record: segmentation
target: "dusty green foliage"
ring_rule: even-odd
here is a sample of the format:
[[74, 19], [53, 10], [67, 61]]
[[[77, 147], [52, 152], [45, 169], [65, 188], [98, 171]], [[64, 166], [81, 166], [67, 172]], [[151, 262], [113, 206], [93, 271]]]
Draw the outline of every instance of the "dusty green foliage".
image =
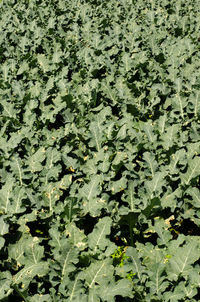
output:
[[0, 301], [52, 302], [71, 301], [75, 302], [154, 301], [196, 301], [200, 299], [199, 287], [200, 209], [199, 179], [200, 155], [200, 106], [199, 94], [200, 82], [199, 31], [200, 25], [199, 0], [178, 1], [82, 0], [67, 1], [63, 0], [33, 0], [27, 1], [3, 0], [0, 5], [0, 185]]

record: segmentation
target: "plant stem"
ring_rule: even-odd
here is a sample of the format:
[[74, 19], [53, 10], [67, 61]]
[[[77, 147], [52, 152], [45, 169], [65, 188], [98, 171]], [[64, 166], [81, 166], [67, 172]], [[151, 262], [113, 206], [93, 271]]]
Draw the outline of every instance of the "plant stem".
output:
[[129, 223], [129, 230], [131, 242], [131, 246], [133, 246], [133, 224], [131, 220]]

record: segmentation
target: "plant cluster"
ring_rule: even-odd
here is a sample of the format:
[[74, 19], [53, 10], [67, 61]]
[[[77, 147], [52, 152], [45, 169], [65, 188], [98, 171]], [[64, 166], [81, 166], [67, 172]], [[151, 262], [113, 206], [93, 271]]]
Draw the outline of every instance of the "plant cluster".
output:
[[0, 4], [0, 159], [0, 301], [51, 302], [127, 302], [131, 301], [158, 302], [197, 301], [200, 297], [200, 197], [199, 186], [200, 164], [200, 100], [199, 96], [200, 80], [199, 74], [200, 66], [199, 36], [200, 22], [199, 1], [141, 0], [72, 0], [2, 0]]

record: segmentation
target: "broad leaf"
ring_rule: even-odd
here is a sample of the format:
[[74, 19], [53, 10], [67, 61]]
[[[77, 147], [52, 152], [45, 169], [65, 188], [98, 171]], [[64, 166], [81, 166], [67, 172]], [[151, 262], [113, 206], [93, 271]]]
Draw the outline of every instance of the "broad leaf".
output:
[[192, 179], [200, 175], [199, 166], [200, 168], [200, 158], [198, 157], [193, 158], [195, 159], [189, 160], [188, 164], [188, 168], [186, 173], [181, 173], [181, 179], [183, 183], [184, 184], [188, 185]]
[[112, 220], [108, 217], [104, 217], [96, 224], [94, 229], [93, 232], [88, 235], [88, 241], [90, 249], [91, 249], [95, 252], [98, 248], [99, 249], [103, 251], [110, 243], [110, 242], [107, 237], [110, 233], [111, 226]]

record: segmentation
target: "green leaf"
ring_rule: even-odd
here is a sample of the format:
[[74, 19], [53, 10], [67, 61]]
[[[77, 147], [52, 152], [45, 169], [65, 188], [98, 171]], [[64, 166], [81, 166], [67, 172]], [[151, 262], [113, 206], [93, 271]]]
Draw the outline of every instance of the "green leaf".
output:
[[[25, 249], [27, 244], [26, 242], [28, 234], [27, 236], [23, 236], [16, 242], [18, 243], [13, 244], [9, 244], [8, 247], [8, 252], [9, 258], [15, 260], [16, 262], [17, 267], [20, 267], [25, 264], [26, 261], [25, 256]], [[30, 242], [30, 239], [29, 240]]]
[[48, 273], [49, 269], [48, 267], [48, 263], [43, 261], [43, 262], [34, 263], [30, 265], [27, 265], [16, 274], [13, 277], [13, 282], [14, 284], [18, 284], [22, 283], [23, 284], [23, 288], [24, 290], [28, 287], [30, 282], [32, 281], [35, 276], [39, 276], [40, 277], [44, 276]]
[[29, 157], [27, 158], [26, 163], [28, 164], [28, 168], [31, 173], [33, 173], [41, 171], [43, 168], [42, 164], [46, 156], [45, 152], [46, 152], [45, 148], [41, 147], [36, 151], [36, 152]]
[[6, 61], [3, 65], [2, 63], [1, 69], [3, 74], [4, 81], [6, 82], [8, 78], [9, 68], [9, 63], [8, 65]]
[[192, 179], [200, 175], [199, 166], [200, 168], [200, 157], [195, 157], [195, 158], [188, 161], [188, 168], [186, 173], [181, 173], [181, 176], [180, 176], [182, 183], [188, 185]]
[[125, 162], [123, 161], [127, 158], [127, 154], [124, 152], [117, 152], [116, 156], [115, 156], [113, 161], [112, 162], [113, 165], [120, 165], [118, 164]]
[[[66, 301], [88, 302], [141, 301], [149, 302], [172, 301], [197, 302], [199, 291], [199, 242], [198, 229], [200, 225], [199, 176], [200, 118], [199, 95], [200, 80], [199, 39], [200, 18], [196, 18], [200, 1], [134, 1], [130, 0], [90, 1], [56, 1], [38, 0], [0, 1], [0, 63], [0, 255], [0, 301], [18, 298], [26, 302], [37, 301], [61, 302]], [[115, 261], [111, 256], [117, 248], [116, 244], [120, 246], [119, 261]]]
[[112, 194], [115, 194], [121, 191], [122, 191], [126, 188], [127, 180], [125, 177], [121, 177], [119, 180], [115, 181], [111, 181], [109, 185], [109, 190], [113, 191], [112, 192]]
[[165, 265], [161, 263], [155, 263], [151, 269], [150, 273], [149, 271], [150, 282], [149, 280], [146, 284], [148, 288], [149, 286], [150, 292], [150, 296], [153, 296], [155, 293], [158, 297], [158, 298], [162, 299], [164, 293], [168, 287], [170, 283], [165, 279], [167, 279], [165, 275], [164, 276]]
[[96, 160], [100, 162], [98, 165], [99, 170], [104, 173], [108, 172], [110, 165], [110, 161], [109, 159], [111, 155], [111, 152], [108, 151], [106, 147], [105, 148], [100, 150], [96, 155]]
[[46, 73], [50, 69], [49, 62], [48, 58], [43, 54], [38, 54], [37, 57], [38, 63], [41, 69]]
[[[61, 170], [61, 166], [57, 163], [61, 160], [61, 155], [56, 148], [49, 147], [46, 151], [45, 153], [46, 155], [46, 164], [43, 170], [41, 175], [44, 174], [46, 181], [49, 180], [53, 179], [51, 178], [57, 179], [58, 175], [59, 174]], [[63, 180], [64, 182], [64, 179]]]
[[59, 263], [60, 269], [60, 274], [61, 282], [68, 278], [69, 273], [70, 273], [76, 270], [76, 266], [75, 265], [78, 261], [78, 249], [71, 244], [67, 239], [62, 239], [60, 243], [61, 243], [60, 249], [59, 253], [56, 253], [54, 257], [57, 262]]
[[76, 159], [71, 157], [64, 154], [62, 156], [63, 161], [67, 168], [71, 168], [70, 167], [75, 170], [77, 167], [77, 161]]
[[193, 97], [193, 95], [191, 96], [192, 100], [192, 103], [194, 107], [194, 114], [196, 118], [199, 114], [200, 110], [199, 92], [198, 90]]
[[182, 247], [179, 247], [173, 256], [169, 261], [169, 266], [168, 271], [170, 280], [177, 280], [180, 274], [186, 278], [193, 268], [192, 264], [199, 259], [200, 255], [196, 252], [199, 248], [199, 243], [198, 241], [197, 243], [195, 239], [191, 240], [186, 244]]
[[161, 115], [158, 120], [158, 126], [161, 134], [164, 133], [166, 123], [167, 119], [167, 115], [165, 114], [163, 115]]
[[1, 105], [2, 105], [4, 110], [3, 112], [3, 116], [6, 116], [10, 118], [16, 118], [18, 112], [15, 108], [14, 103], [10, 102], [5, 101], [7, 100], [2, 99], [1, 101]]
[[153, 228], [158, 235], [160, 237], [157, 240], [157, 244], [163, 246], [161, 245], [166, 245], [166, 247], [168, 243], [172, 238], [172, 236], [169, 230], [166, 230], [166, 224], [164, 220], [165, 219], [156, 219], [155, 217], [155, 220]]
[[5, 243], [5, 239], [1, 237], [0, 238], [0, 250], [3, 248]]
[[164, 293], [164, 298], [165, 296], [166, 301], [174, 302], [183, 300], [184, 298], [185, 302], [188, 297], [190, 299], [187, 301], [191, 301], [192, 297], [193, 297], [197, 294], [197, 290], [193, 288], [189, 285], [185, 285], [187, 284], [184, 282], [180, 282], [178, 288], [177, 286], [173, 292], [168, 292]]
[[189, 187], [186, 191], [186, 193], [190, 195], [191, 197], [192, 195], [192, 200], [186, 200], [190, 203], [196, 208], [200, 208], [200, 192], [198, 188], [193, 187]]
[[111, 226], [112, 221], [110, 217], [105, 217], [101, 219], [100, 219], [98, 223], [95, 225], [94, 229], [88, 236], [88, 240], [89, 248], [96, 252], [97, 249], [99, 249], [102, 251], [109, 245], [110, 241], [107, 237], [110, 234]]
[[155, 143], [157, 138], [157, 135], [154, 134], [154, 130], [153, 125], [149, 120], [148, 122], [144, 123], [143, 128], [150, 143]]
[[10, 212], [11, 202], [10, 197], [11, 199], [12, 193], [12, 189], [14, 185], [14, 179], [11, 177], [9, 177], [5, 184], [6, 185], [3, 185], [0, 191], [0, 211], [1, 211], [6, 214]]
[[111, 100], [113, 106], [114, 105], [116, 104], [116, 96], [113, 90], [110, 86], [108, 82], [107, 84], [105, 81], [101, 83], [102, 87], [102, 90], [103, 92], [106, 96], [107, 97]]
[[194, 269], [189, 273], [189, 279], [191, 283], [191, 286], [197, 287], [197, 289], [200, 285], [200, 276], [199, 269], [199, 265], [196, 265]]
[[47, 301], [52, 302], [52, 300], [49, 294], [36, 294], [33, 296], [28, 298], [30, 302], [45, 302]]
[[186, 163], [186, 153], [184, 149], [181, 149], [176, 152], [176, 153], [171, 156], [171, 162], [170, 160], [169, 170], [170, 174], [179, 174], [179, 169], [177, 167], [178, 163], [179, 164], [185, 165]]
[[81, 188], [79, 193], [81, 198], [83, 199], [83, 203], [84, 211], [91, 212], [92, 215], [99, 209], [103, 206], [101, 203], [99, 205], [98, 200], [100, 200], [96, 198], [100, 191], [100, 186], [99, 186], [101, 179], [102, 178], [98, 175], [97, 175], [92, 178], [92, 180], [87, 184], [86, 184]]
[[25, 61], [23, 62], [22, 63], [19, 69], [18, 70], [17, 75], [21, 75], [22, 74], [26, 71], [28, 71], [29, 67], [28, 63]]
[[9, 225], [3, 221], [5, 220], [3, 218], [1, 215], [0, 220], [0, 236], [2, 236], [8, 233], [9, 229]]
[[65, 202], [64, 215], [64, 220], [68, 222], [68, 221], [70, 222], [74, 219], [75, 215], [79, 210], [77, 206], [76, 199], [77, 198], [67, 198]]
[[111, 278], [113, 277], [114, 268], [111, 264], [111, 259], [107, 259], [100, 261], [96, 261], [90, 265], [86, 270], [85, 268], [84, 275], [86, 284], [89, 289], [91, 288], [95, 288], [97, 284], [101, 286], [107, 281], [112, 280]]
[[187, 157], [188, 159], [192, 159], [194, 156], [199, 155], [200, 146], [200, 142], [198, 141], [199, 142], [188, 143], [187, 146]]
[[99, 291], [99, 295], [103, 300], [104, 301], [108, 301], [112, 302], [116, 301], [114, 296], [131, 297], [132, 295], [132, 285], [130, 281], [126, 279], [122, 279], [115, 283], [114, 282], [110, 282], [104, 285], [102, 289], [100, 290]]
[[59, 63], [61, 60], [61, 56], [62, 58], [63, 52], [61, 50], [61, 45], [59, 43], [55, 43], [54, 47], [53, 52], [52, 62], [55, 63]]
[[126, 124], [122, 125], [122, 126], [118, 132], [117, 137], [115, 138], [119, 139], [123, 139], [122, 140], [126, 138], [127, 134], [127, 124]]
[[97, 288], [91, 288], [89, 291], [88, 298], [88, 302], [100, 302], [99, 294], [98, 293], [96, 289]]
[[171, 100], [172, 106], [175, 111], [176, 111], [176, 110], [180, 112], [181, 118], [184, 119], [184, 109], [187, 105], [187, 101], [186, 97], [181, 96], [178, 92]]
[[[77, 274], [76, 275], [74, 280], [67, 279], [66, 282], [66, 283], [61, 284], [59, 287], [59, 292], [63, 294], [64, 297], [69, 297], [64, 299], [69, 302], [70, 301], [76, 302], [81, 301], [89, 301], [87, 300], [86, 300], [85, 289], [83, 285], [82, 276], [82, 272]], [[67, 286], [67, 291], [66, 289]]]
[[176, 135], [178, 135], [179, 125], [177, 124], [173, 124], [173, 125], [168, 127], [166, 130], [166, 132], [162, 134], [161, 138], [163, 147], [167, 150], [173, 146], [176, 141], [178, 136]]
[[165, 186], [166, 182], [164, 178], [165, 178], [166, 173], [164, 172], [156, 172], [155, 175], [152, 180], [148, 181], [145, 182], [145, 187], [147, 191], [147, 192], [151, 199], [155, 196], [156, 196], [162, 192], [162, 187]]
[[87, 238], [84, 233], [84, 232], [79, 229], [75, 224], [75, 223], [72, 222], [68, 224], [67, 223], [65, 233], [68, 237], [69, 235], [69, 239], [72, 245], [72, 246], [76, 247], [80, 250], [81, 250], [85, 249], [86, 245], [86, 238]]
[[102, 142], [102, 129], [103, 131], [101, 124], [98, 122], [91, 122], [90, 129], [90, 144], [88, 144], [92, 147], [95, 147], [97, 151], [100, 151]]
[[9, 271], [5, 271], [0, 273], [0, 299], [2, 299], [2, 300], [10, 295], [13, 291], [12, 287], [11, 289], [12, 280], [12, 276], [10, 272]]
[[122, 197], [122, 200], [128, 203], [130, 212], [132, 212], [136, 211], [136, 204], [137, 206], [139, 202], [138, 198], [135, 197], [135, 189], [137, 185], [138, 184], [134, 181], [129, 181], [128, 184], [128, 188], [125, 192], [125, 196]]
[[155, 173], [158, 167], [158, 163], [155, 160], [153, 155], [149, 152], [145, 152], [143, 155], [144, 160], [146, 161], [147, 165], [150, 168], [152, 179], [155, 175]]
[[38, 204], [38, 206], [42, 207], [44, 206], [48, 207], [50, 212], [53, 212], [55, 207], [56, 202], [60, 199], [61, 192], [59, 189], [59, 185], [53, 182], [49, 182], [48, 184], [43, 184], [45, 185], [41, 186], [41, 190], [43, 198], [43, 199], [39, 205], [39, 201]]
[[140, 282], [143, 282], [144, 268], [142, 265], [140, 260], [136, 249], [132, 247], [128, 247], [126, 251], [126, 256], [128, 256], [130, 260], [129, 260], [130, 262], [129, 267], [130, 267], [132, 272], [136, 273], [136, 274], [135, 278], [139, 279]]
[[170, 187], [164, 194], [161, 199], [161, 204], [163, 208], [171, 208], [172, 213], [173, 212], [177, 205], [178, 200], [182, 195], [182, 190], [179, 188], [175, 189], [177, 190], [172, 190]]
[[50, 228], [49, 233], [51, 240], [50, 238], [49, 243], [53, 249], [55, 249], [59, 251], [61, 248], [61, 234], [58, 230], [58, 226], [54, 225], [54, 227], [52, 228]]
[[24, 247], [24, 251], [26, 258], [25, 258], [27, 262], [24, 263], [28, 265], [35, 264], [39, 263], [42, 259], [44, 255], [44, 247], [40, 245], [39, 246], [40, 241], [38, 237], [28, 237], [26, 240], [26, 244]]

